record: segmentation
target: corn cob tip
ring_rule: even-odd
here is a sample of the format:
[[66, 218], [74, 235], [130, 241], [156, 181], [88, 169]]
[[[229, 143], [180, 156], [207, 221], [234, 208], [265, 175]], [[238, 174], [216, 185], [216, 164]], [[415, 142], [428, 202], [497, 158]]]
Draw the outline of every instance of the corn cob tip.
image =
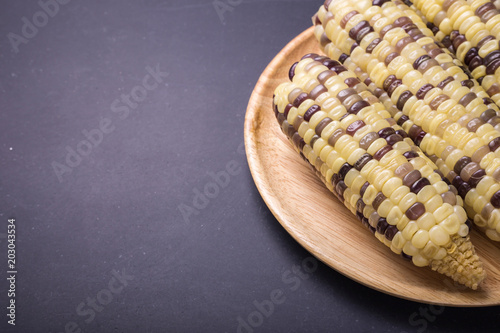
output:
[[447, 248], [448, 254], [443, 259], [437, 260], [432, 260], [429, 265], [431, 269], [445, 275], [462, 284], [476, 291], [480, 283], [486, 278], [486, 272], [484, 271], [482, 263], [477, 255], [476, 255], [474, 247], [470, 241], [469, 236], [463, 237], [454, 234]]

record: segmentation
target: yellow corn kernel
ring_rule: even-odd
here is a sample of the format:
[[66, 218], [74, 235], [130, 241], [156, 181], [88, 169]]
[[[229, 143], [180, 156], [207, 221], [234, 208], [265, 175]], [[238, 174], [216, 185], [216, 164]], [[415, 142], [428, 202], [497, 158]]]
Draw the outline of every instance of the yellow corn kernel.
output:
[[347, 161], [350, 165], [354, 165], [356, 161], [358, 161], [365, 152], [362, 148], [357, 147], [352, 153], [348, 156]]
[[461, 205], [457, 205], [455, 206], [454, 207], [454, 216], [457, 216], [458, 219], [460, 224], [465, 223], [467, 219], [467, 215], [465, 211]]
[[309, 122], [309, 124], [311, 128], [315, 128], [320, 121], [327, 117], [327, 113], [323, 111], [318, 111], [312, 116]]
[[479, 195], [485, 196], [488, 191], [488, 189], [496, 183], [495, 179], [488, 175], [485, 175], [479, 182], [476, 187], [476, 190]]
[[[337, 121], [333, 121], [325, 127], [321, 133], [321, 137], [325, 140], [329, 140], [328, 139], [332, 134], [335, 130], [339, 128], [339, 122]], [[301, 127], [304, 123], [307, 127], [308, 125], [307, 123], [306, 125], [304, 121], [301, 125]]]
[[488, 227], [493, 230], [495, 230], [500, 233], [500, 213], [498, 210], [494, 210], [491, 215], [490, 219], [488, 221]]
[[419, 229], [413, 236], [411, 240], [412, 245], [417, 249], [421, 249], [426, 245], [430, 238], [429, 232], [425, 230]]
[[382, 189], [386, 181], [387, 182], [392, 176], [393, 178], [393, 174], [391, 171], [387, 170], [382, 170], [382, 171], [376, 174], [372, 182], [371, 183], [378, 189]]
[[488, 167], [495, 157], [495, 153], [491, 152], [484, 156], [480, 162], [480, 164], [481, 168], [485, 169], [489, 168]]
[[408, 187], [404, 186], [400, 186], [392, 193], [391, 194], [389, 198], [395, 205], [398, 205], [401, 200], [404, 196], [410, 192], [410, 190]]
[[356, 149], [361, 149], [357, 147], [360, 145], [352, 139], [341, 151], [341, 156], [346, 160], [351, 156]]
[[326, 147], [327, 143], [328, 142], [321, 138], [320, 138], [316, 140], [314, 144], [313, 149], [319, 157], [321, 154], [321, 152], [324, 147]]
[[342, 165], [346, 162], [339, 154], [337, 159], [333, 161], [332, 167], [331, 167], [334, 173], [338, 173]]
[[443, 204], [443, 201], [440, 195], [438, 194], [436, 194], [424, 203], [425, 208], [427, 212], [433, 212]]
[[[354, 142], [350, 136], [346, 134], [345, 134], [341, 136], [337, 141], [334, 148], [342, 154], [343, 149], [350, 143]], [[307, 144], [307, 141], [306, 142]]]
[[431, 241], [428, 241], [424, 248], [423, 247], [422, 254], [427, 258], [434, 258], [437, 254], [440, 249], [441, 248]]
[[[488, 200], [486, 200], [484, 196], [482, 196], [478, 195], [476, 199], [473, 203], [473, 207], [474, 211], [478, 214], [480, 214], [483, 208], [488, 202]], [[470, 193], [473, 192], [473, 190], [472, 190], [468, 192]], [[474, 190], [474, 192], [475, 194], [476, 190]]]
[[490, 187], [484, 195], [484, 197], [489, 198], [491, 198], [496, 192], [500, 190], [500, 184], [496, 183]]
[[386, 181], [382, 188], [382, 192], [385, 196], [389, 198], [394, 191], [398, 189], [402, 186], [403, 183], [401, 178], [397, 177], [392, 177]]
[[478, 200], [480, 196], [479, 195], [475, 189], [471, 189], [467, 194], [465, 198], [465, 201], [466, 205], [471, 206]]
[[309, 128], [304, 135], [304, 141], [307, 143], [305, 144], [309, 144], [312, 138], [316, 135], [314, 130], [313, 130]]
[[428, 163], [421, 168], [419, 170], [422, 176], [426, 178], [433, 173], [434, 173], [434, 170]]
[[419, 249], [418, 249], [408, 240], [403, 247], [403, 251], [408, 255], [413, 256], [417, 255], [419, 253]]
[[378, 193], [377, 189], [372, 185], [369, 185], [366, 190], [363, 196], [363, 200], [367, 205], [371, 205], [373, 201]]
[[380, 205], [377, 210], [380, 216], [385, 217], [387, 217], [389, 213], [393, 207], [393, 205], [391, 201], [386, 199]]
[[437, 193], [436, 189], [432, 186], [426, 186], [420, 190], [417, 195], [417, 200], [420, 202], [425, 202], [427, 201]]
[[406, 194], [401, 200], [398, 205], [401, 210], [401, 211], [406, 212], [413, 204], [417, 202], [417, 197], [415, 193], [409, 192], [411, 193]]
[[[339, 118], [346, 113], [346, 110], [344, 106], [341, 105], [337, 106], [336, 106], [328, 110], [328, 117], [330, 117], [332, 119], [337, 119]], [[340, 124], [339, 122], [339, 126], [340, 128]]]
[[332, 169], [333, 169], [333, 166], [334, 162], [338, 160], [340, 156], [338, 152], [336, 150], [332, 150], [328, 156], [326, 162], [327, 165]]
[[437, 226], [432, 227], [429, 231], [430, 240], [437, 245], [442, 246], [443, 246], [449, 243], [450, 239], [450, 238], [449, 234], [439, 225], [435, 225]]
[[[324, 111], [330, 114], [330, 111], [331, 113], [333, 109], [340, 107], [344, 109], [344, 113], [346, 112], [345, 109], [336, 98], [331, 97], [323, 100], [322, 101], [321, 106], [323, 110]], [[330, 118], [332, 117], [329, 114]], [[336, 118], [331, 118], [334, 119], [338, 119]]]
[[359, 171], [355, 170], [357, 169], [352, 168], [346, 175], [344, 179], [344, 181], [347, 186], [347, 187], [352, 188], [352, 183], [353, 183], [355, 178], [359, 175]]
[[[397, 232], [395, 236], [393, 237], [391, 245], [400, 252], [404, 246], [406, 242], [406, 239], [403, 237], [401, 232]], [[395, 252], [397, 251], [392, 250]]]
[[421, 157], [417, 157], [415, 158], [414, 158], [409, 162], [413, 165], [414, 169], [420, 170], [420, 169], [426, 165], [427, 165], [427, 161]]
[[378, 138], [368, 147], [367, 152], [371, 155], [373, 156], [378, 150], [387, 145], [387, 141], [386, 140], [382, 138]]
[[365, 180], [358, 172], [358, 174], [354, 180], [352, 184], [352, 188], [354, 193], [360, 193], [360, 191], [365, 182]]
[[443, 205], [435, 210], [433, 213], [434, 217], [435, 217], [436, 221], [442, 221], [449, 216], [454, 212], [454, 207], [447, 203], [443, 203]]
[[416, 222], [420, 229], [426, 230], [430, 230], [435, 224], [436, 226], [436, 220], [433, 214], [429, 212], [425, 212], [423, 215], [418, 218]]
[[454, 215], [450, 215], [447, 217], [439, 223], [439, 226], [448, 233], [450, 234], [454, 234], [458, 232], [460, 225], [459, 219]]
[[400, 222], [403, 217], [403, 213], [398, 206], [395, 206], [391, 204], [391, 208], [389, 212], [386, 215], [386, 219], [388, 223], [392, 225], [396, 225]]
[[378, 162], [377, 161], [372, 159], [367, 163], [361, 171], [361, 174], [366, 180], [372, 171], [378, 164]]
[[[411, 241], [414, 235], [419, 229], [419, 228], [416, 222], [414, 221], [409, 221], [402, 231], [402, 235], [406, 240]], [[406, 253], [410, 255], [412, 254], [408, 253]]]
[[447, 166], [451, 169], [454, 168], [454, 167], [458, 160], [464, 156], [463, 151], [459, 150], [460, 149], [456, 149], [452, 151], [446, 159], [445, 161]]

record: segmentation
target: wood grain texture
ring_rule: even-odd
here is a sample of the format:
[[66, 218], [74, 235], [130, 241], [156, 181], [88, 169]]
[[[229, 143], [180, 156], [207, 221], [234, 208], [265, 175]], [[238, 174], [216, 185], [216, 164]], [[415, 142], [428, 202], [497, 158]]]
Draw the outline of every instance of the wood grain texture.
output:
[[279, 127], [272, 110], [272, 95], [278, 84], [288, 80], [288, 68], [308, 52], [321, 53], [313, 35], [312, 27], [295, 38], [275, 57], [262, 74], [254, 89], [249, 102], [245, 119], [245, 142], [247, 157], [250, 169], [258, 190], [271, 211], [284, 228], [306, 249], [317, 258], [344, 275], [366, 286], [397, 297], [432, 304], [469, 307], [478, 306], [500, 305], [500, 245], [491, 241], [474, 229], [471, 238], [488, 274], [480, 289], [475, 291], [454, 284], [452, 280], [428, 268], [419, 268], [395, 254], [372, 235], [326, 188], [291, 146]]

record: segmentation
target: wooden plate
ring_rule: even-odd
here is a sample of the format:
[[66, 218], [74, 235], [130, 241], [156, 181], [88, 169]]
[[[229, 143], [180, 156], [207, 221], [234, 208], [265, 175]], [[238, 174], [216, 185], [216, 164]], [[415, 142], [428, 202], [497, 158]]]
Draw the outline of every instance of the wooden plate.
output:
[[245, 119], [245, 144], [249, 166], [258, 190], [271, 211], [284, 228], [306, 249], [321, 261], [348, 277], [366, 286], [397, 297], [426, 303], [453, 306], [479, 306], [500, 305], [500, 245], [490, 241], [477, 231], [472, 232], [471, 237], [483, 262], [488, 274], [480, 289], [476, 291], [454, 284], [452, 280], [425, 267], [419, 268], [395, 254], [388, 248], [377, 240], [328, 190], [316, 177], [307, 164], [301, 159], [280, 130], [272, 110], [272, 97], [274, 90], [279, 83], [288, 80], [288, 68], [308, 52], [320, 53], [313, 34], [312, 27], [295, 38], [275, 57], [262, 74], [251, 96]]

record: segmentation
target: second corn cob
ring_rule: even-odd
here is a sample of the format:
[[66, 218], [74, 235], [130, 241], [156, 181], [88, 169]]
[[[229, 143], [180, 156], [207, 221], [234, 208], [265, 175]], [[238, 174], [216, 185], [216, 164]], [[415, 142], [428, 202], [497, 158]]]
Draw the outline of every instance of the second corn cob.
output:
[[296, 149], [315, 169], [327, 187], [374, 233], [377, 238], [397, 253], [409, 258], [418, 266], [428, 266], [475, 290], [484, 278], [482, 266], [469, 239], [466, 214], [447, 185], [435, 171], [436, 167], [408, 138], [404, 138], [403, 132], [383, 106], [352, 73], [335, 61], [311, 53], [290, 69], [290, 77], [293, 82], [281, 84], [275, 91], [274, 110], [282, 130], [288, 137]]
[[498, 109], [494, 103], [484, 104], [486, 92], [459, 67], [460, 63], [437, 45], [432, 33], [414, 12], [398, 0], [391, 2], [359, 0], [333, 1], [325, 2], [318, 12], [317, 24], [323, 25], [326, 34], [319, 39], [322, 45], [333, 43], [363, 70], [370, 75], [370, 80], [377, 88], [385, 90], [402, 113], [395, 116], [411, 137], [428, 155], [432, 156], [444, 174], [464, 199], [468, 216], [493, 239], [500, 240], [500, 153], [500, 139]]

